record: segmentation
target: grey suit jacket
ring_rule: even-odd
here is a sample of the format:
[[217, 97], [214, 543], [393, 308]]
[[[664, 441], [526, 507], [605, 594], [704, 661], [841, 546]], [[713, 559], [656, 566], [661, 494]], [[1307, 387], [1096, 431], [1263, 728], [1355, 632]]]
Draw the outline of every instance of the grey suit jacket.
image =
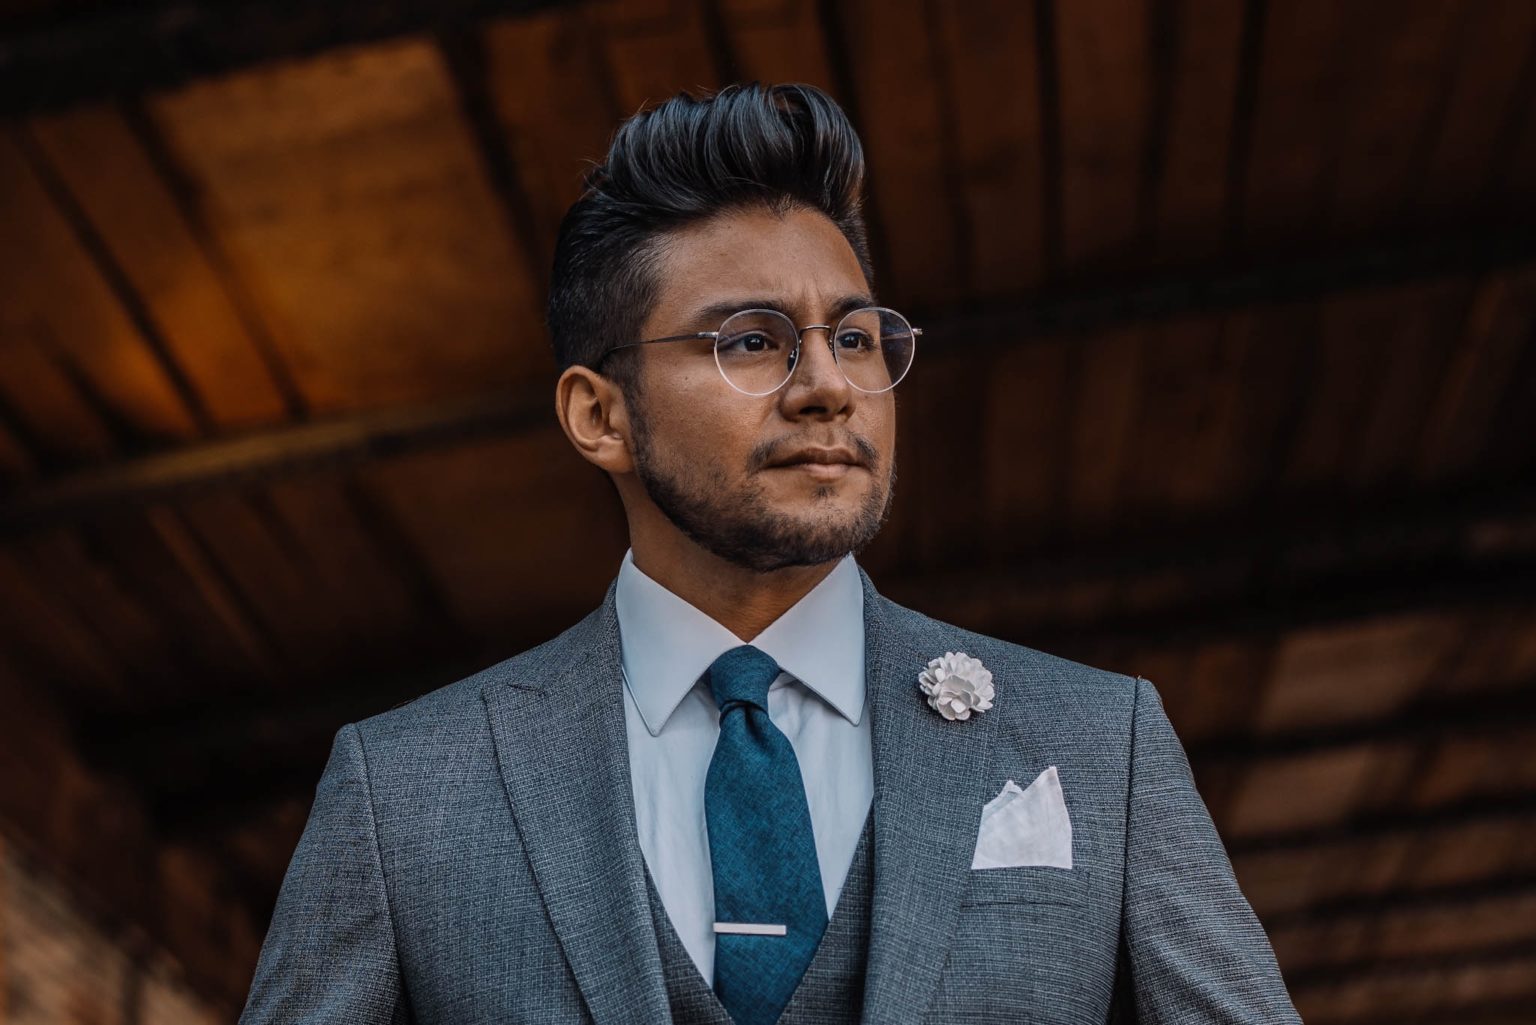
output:
[[[875, 876], [863, 1022], [1102, 1023], [1115, 999], [1147, 1023], [1298, 1023], [1264, 932], [1241, 893], [1152, 682], [1093, 668], [936, 621], [881, 597], [864, 575], [867, 667], [873, 731]], [[637, 836], [628, 762], [617, 621], [611, 587], [603, 605], [556, 639], [399, 707], [340, 729], [282, 886], [241, 1025], [275, 1024], [666, 1022], [667, 1002]], [[970, 868], [982, 808], [1010, 778], [1025, 784], [1056, 764], [1073, 826], [1073, 867]], [[929, 658], [965, 650], [994, 673], [995, 705], [966, 721], [946, 721], [927, 706], [916, 680]]]

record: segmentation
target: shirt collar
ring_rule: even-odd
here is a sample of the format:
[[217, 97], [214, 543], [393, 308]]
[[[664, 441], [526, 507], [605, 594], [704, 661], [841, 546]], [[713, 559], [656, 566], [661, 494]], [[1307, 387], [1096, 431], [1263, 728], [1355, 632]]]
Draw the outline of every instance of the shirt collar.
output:
[[852, 554], [845, 556], [821, 582], [750, 642], [737, 638], [731, 631], [635, 567], [631, 548], [621, 564], [616, 585], [615, 604], [620, 631], [621, 655], [626, 683], [650, 734], [658, 736], [669, 717], [718, 656], [743, 643], [752, 643], [856, 726], [863, 715], [865, 691], [863, 586]]

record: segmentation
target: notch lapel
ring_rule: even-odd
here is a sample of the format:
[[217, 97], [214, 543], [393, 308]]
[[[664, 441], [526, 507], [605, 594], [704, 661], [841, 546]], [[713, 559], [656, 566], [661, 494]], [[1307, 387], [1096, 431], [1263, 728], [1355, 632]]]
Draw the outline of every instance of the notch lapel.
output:
[[[892, 622], [891, 611], [902, 611], [878, 594], [861, 568], [865, 589], [866, 663], [871, 705], [874, 776], [874, 885], [865, 1000], [861, 1022], [919, 1021], [926, 1010], [953, 942], [991, 772], [995, 712], [977, 713], [965, 721], [947, 721], [927, 705], [916, 680], [930, 659], [956, 648], [957, 641], [939, 629], [923, 628], [932, 621], [914, 617], [910, 628]], [[1000, 701], [1013, 696], [1000, 688]]]
[[521, 839], [551, 922], [589, 1010], [598, 1025], [666, 1020], [669, 1012], [637, 833], [628, 752], [618, 626], [612, 585], [601, 607], [544, 649], [520, 674], [491, 682], [483, 690], [499, 767]]

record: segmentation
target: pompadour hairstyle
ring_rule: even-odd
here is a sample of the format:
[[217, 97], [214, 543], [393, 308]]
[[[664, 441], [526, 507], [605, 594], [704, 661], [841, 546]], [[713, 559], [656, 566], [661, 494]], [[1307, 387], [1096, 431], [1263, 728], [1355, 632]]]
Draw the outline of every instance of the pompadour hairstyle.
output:
[[[635, 340], [657, 297], [657, 256], [667, 233], [726, 211], [762, 205], [783, 214], [799, 205], [825, 214], [848, 240], [868, 282], [873, 278], [861, 205], [865, 167], [861, 142], [844, 112], [831, 97], [815, 87], [797, 84], [765, 86], [733, 84], [710, 96], [679, 95], [624, 121], [615, 133], [604, 161], [586, 173], [583, 194], [563, 217], [557, 239], [546, 321], [559, 368], [595, 365], [612, 347]], [[633, 386], [636, 348], [615, 352], [604, 371], [628, 390]]]

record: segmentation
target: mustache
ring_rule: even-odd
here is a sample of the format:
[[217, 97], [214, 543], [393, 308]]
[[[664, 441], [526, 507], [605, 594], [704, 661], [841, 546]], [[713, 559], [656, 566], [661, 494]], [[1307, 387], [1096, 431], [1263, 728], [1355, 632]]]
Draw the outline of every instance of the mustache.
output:
[[829, 441], [791, 438], [779, 439], [764, 442], [755, 447], [749, 455], [749, 468], [753, 471], [761, 470], [785, 454], [808, 446], [831, 447], [845, 447], [853, 450], [864, 467], [872, 471], [878, 469], [879, 454], [874, 444], [862, 435], [850, 432]]

